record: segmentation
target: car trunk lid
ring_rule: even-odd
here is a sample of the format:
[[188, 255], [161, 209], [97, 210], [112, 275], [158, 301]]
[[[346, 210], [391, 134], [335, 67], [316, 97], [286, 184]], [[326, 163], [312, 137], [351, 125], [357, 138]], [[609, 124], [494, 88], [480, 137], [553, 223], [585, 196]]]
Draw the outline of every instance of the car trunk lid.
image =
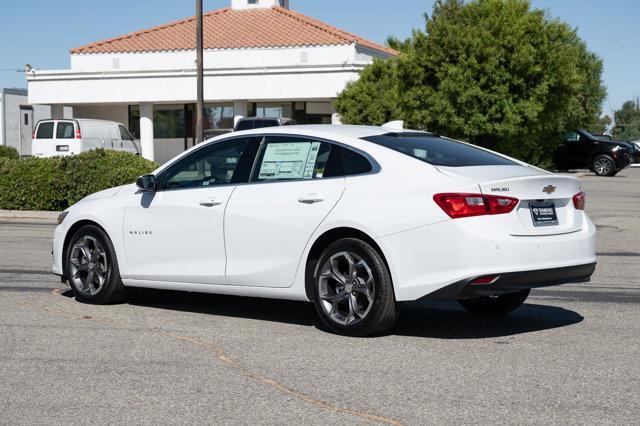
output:
[[573, 202], [573, 196], [581, 191], [581, 184], [579, 180], [573, 177], [552, 174], [532, 167], [518, 166], [479, 166], [455, 168], [445, 167], [438, 167], [442, 172], [449, 175], [455, 175], [472, 181], [477, 184], [481, 193], [485, 195], [503, 196], [516, 198], [520, 201], [516, 207], [511, 213], [487, 216], [487, 220], [491, 220], [502, 228], [509, 234], [515, 236], [555, 235], [575, 232], [581, 229], [583, 221], [583, 212], [575, 209]]

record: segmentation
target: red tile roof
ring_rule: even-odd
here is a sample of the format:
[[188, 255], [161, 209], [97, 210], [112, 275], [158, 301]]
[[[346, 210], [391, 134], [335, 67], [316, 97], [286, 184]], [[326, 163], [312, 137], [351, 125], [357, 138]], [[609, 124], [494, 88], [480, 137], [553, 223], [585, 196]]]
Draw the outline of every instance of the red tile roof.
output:
[[[235, 10], [228, 8], [207, 12], [203, 15], [204, 29], [204, 49], [215, 49], [258, 48], [333, 45], [357, 44], [374, 50], [396, 56], [396, 51], [341, 30], [297, 12], [280, 7], [274, 7], [266, 9]], [[163, 25], [113, 38], [84, 45], [70, 50], [71, 54], [190, 50], [195, 49], [195, 16]]]

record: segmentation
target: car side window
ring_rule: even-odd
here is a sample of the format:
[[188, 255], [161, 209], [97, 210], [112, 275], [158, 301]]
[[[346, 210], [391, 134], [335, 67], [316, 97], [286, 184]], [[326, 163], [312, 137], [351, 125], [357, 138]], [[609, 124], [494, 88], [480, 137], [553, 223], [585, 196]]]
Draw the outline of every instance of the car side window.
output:
[[[222, 141], [196, 151], [192, 153], [168, 169], [162, 180], [160, 189], [200, 188], [248, 181], [249, 172], [242, 171], [250, 168], [250, 164], [253, 156], [249, 147], [254, 144], [252, 138], [241, 138]], [[244, 179], [240, 179], [238, 175], [244, 175]]]
[[577, 132], [567, 132], [565, 136], [565, 140], [568, 142], [578, 142], [579, 140], [579, 136]]
[[344, 175], [341, 153], [341, 148], [337, 145], [306, 138], [293, 136], [267, 136], [264, 141], [254, 171], [253, 181], [276, 181], [299, 180], [309, 180], [340, 176]]
[[121, 140], [133, 140], [133, 138], [125, 127], [121, 125], [118, 125], [119, 133], [120, 131]]
[[355, 175], [364, 174], [372, 172], [373, 168], [372, 164], [367, 158], [360, 154], [354, 151], [347, 148], [343, 148], [343, 157], [345, 173], [348, 176]]
[[38, 125], [38, 127], [36, 137], [38, 139], [53, 139], [54, 122], [43, 122]]

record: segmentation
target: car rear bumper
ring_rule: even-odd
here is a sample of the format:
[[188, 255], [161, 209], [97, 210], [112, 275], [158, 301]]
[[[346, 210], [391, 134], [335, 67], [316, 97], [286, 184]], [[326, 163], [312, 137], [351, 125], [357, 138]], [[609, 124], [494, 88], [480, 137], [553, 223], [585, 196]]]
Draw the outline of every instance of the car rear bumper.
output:
[[[376, 240], [383, 251], [391, 270], [396, 299], [400, 301], [418, 300], [449, 286], [457, 285], [460, 291], [465, 284], [478, 277], [491, 276], [502, 276], [502, 284], [509, 290], [508, 285], [512, 282], [522, 285], [533, 284], [532, 278], [541, 271], [556, 271], [537, 276], [538, 285], [552, 285], [564, 282], [579, 282], [591, 275], [590, 266], [580, 270], [583, 265], [596, 265], [596, 227], [584, 214], [581, 227], [576, 231], [552, 235], [515, 236], [507, 234], [502, 227], [482, 217], [446, 221], [388, 236]], [[452, 297], [459, 297], [457, 292]]]
[[423, 299], [460, 299], [505, 294], [533, 288], [580, 282], [588, 282], [596, 267], [596, 262], [580, 265], [531, 271], [513, 272], [500, 274], [496, 274], [497, 278], [489, 284], [477, 284], [472, 281], [481, 277], [471, 277], [446, 286], [435, 292], [423, 297]]

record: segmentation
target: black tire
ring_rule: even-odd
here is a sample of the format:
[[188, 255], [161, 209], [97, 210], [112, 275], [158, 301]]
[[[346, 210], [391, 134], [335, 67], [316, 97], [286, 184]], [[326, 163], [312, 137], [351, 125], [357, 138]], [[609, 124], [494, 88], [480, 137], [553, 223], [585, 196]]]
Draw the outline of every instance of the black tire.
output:
[[[361, 240], [353, 238], [346, 238], [335, 241], [324, 250], [315, 264], [310, 278], [313, 280], [313, 298], [316, 311], [324, 325], [332, 332], [343, 335], [361, 337], [378, 334], [388, 330], [396, 323], [400, 310], [399, 305], [396, 301], [390, 273], [380, 253], [369, 244]], [[336, 258], [346, 252], [355, 260], [357, 260], [356, 275], [351, 284], [347, 283], [343, 285], [340, 281], [330, 278], [323, 278], [324, 267], [331, 263], [331, 258]], [[348, 310], [353, 309], [353, 319], [351, 324], [348, 315], [345, 324], [339, 322], [331, 316], [334, 304], [327, 299], [326, 289], [331, 286], [330, 281], [335, 283], [334, 297], [346, 292], [346, 298], [340, 303], [336, 302], [336, 317], [338, 311], [344, 309]], [[361, 311], [365, 311], [363, 317], [359, 317], [356, 308]], [[370, 276], [370, 280], [366, 280], [369, 284], [365, 283], [365, 276]], [[328, 303], [331, 307], [331, 312], [327, 312]], [[356, 304], [354, 308], [351, 304], [352, 300]], [[338, 291], [341, 285], [342, 291]]]
[[617, 173], [616, 170], [616, 164], [614, 160], [609, 156], [604, 154], [598, 156], [594, 159], [592, 164], [592, 168], [595, 174], [599, 176], [613, 176]]
[[521, 306], [525, 301], [530, 293], [529, 289], [515, 293], [493, 296], [475, 298], [459, 299], [458, 301], [461, 306], [470, 313], [475, 315], [494, 316], [505, 314], [515, 310]]
[[[106, 304], [120, 302], [126, 297], [126, 289], [121, 280], [115, 250], [109, 236], [100, 228], [93, 225], [87, 225], [78, 229], [71, 238], [65, 254], [66, 270], [67, 279], [77, 300], [84, 303], [99, 304]], [[89, 281], [89, 272], [93, 273], [92, 286], [83, 283]], [[86, 247], [88, 252], [84, 251], [81, 247]], [[91, 254], [88, 259], [84, 253]]]

